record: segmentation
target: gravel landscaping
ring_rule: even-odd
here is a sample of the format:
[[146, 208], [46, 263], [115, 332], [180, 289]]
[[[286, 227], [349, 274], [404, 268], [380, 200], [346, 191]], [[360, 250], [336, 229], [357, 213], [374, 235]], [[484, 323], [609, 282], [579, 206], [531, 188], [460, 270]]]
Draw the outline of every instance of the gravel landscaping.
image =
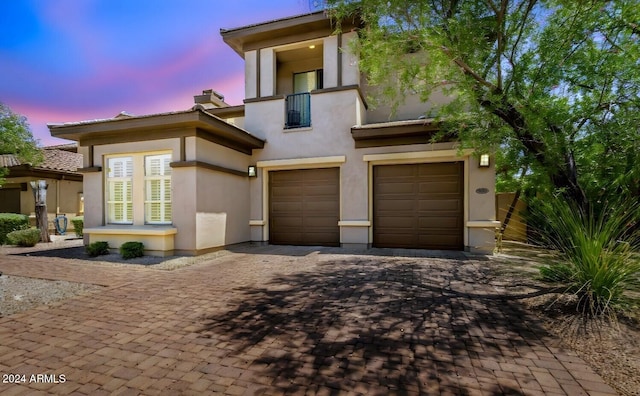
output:
[[0, 317], [6, 316], [43, 305], [48, 305], [77, 295], [89, 293], [102, 289], [100, 286], [75, 283], [64, 281], [57, 281], [19, 277], [14, 276], [0, 275]]

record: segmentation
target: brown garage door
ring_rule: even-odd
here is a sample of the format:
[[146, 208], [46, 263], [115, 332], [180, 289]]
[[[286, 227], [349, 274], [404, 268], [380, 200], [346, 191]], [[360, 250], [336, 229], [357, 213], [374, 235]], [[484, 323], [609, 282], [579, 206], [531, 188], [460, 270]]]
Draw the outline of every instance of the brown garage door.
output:
[[463, 162], [390, 165], [373, 166], [374, 185], [373, 190], [374, 203], [373, 244], [377, 247], [390, 247], [457, 250], [463, 250], [463, 203], [464, 199], [463, 176]]
[[340, 240], [340, 234], [338, 225], [339, 217], [339, 168], [315, 169], [278, 171], [269, 172], [269, 182], [270, 186], [269, 197], [270, 206], [269, 217], [269, 241], [273, 244], [339, 246]]

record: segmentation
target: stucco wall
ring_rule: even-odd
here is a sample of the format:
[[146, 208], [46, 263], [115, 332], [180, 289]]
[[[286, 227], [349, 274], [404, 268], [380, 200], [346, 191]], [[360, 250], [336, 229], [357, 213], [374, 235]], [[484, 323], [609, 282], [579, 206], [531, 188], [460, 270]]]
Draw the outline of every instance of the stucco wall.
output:
[[324, 88], [337, 87], [338, 83], [338, 71], [336, 66], [338, 61], [338, 40], [337, 36], [330, 36], [323, 39], [323, 57], [321, 60], [323, 71], [323, 77]]
[[[102, 176], [102, 172], [90, 172], [84, 173], [83, 180], [83, 184], [85, 203], [84, 224], [84, 228], [89, 228], [101, 226], [103, 225], [104, 212], [104, 201], [103, 197], [104, 185]], [[85, 234], [85, 243], [89, 243], [89, 237]]]
[[245, 99], [253, 98], [257, 97], [257, 51], [247, 51], [244, 56], [245, 62]]
[[[178, 220], [176, 215], [174, 223], [179, 229], [176, 239], [176, 249], [190, 252], [204, 250], [250, 240], [249, 229], [249, 181], [247, 177], [201, 168], [180, 168], [180, 176], [176, 176], [174, 191], [183, 191], [180, 204], [180, 212], [185, 217]], [[199, 138], [188, 138], [186, 154], [189, 160], [193, 155], [198, 161], [238, 171], [245, 172], [251, 161], [250, 156]]]
[[276, 90], [275, 84], [276, 68], [276, 58], [274, 50], [271, 48], [265, 48], [260, 50], [260, 78], [259, 82], [260, 90], [260, 96], [271, 96], [275, 94]]
[[245, 172], [251, 160], [251, 156], [202, 139], [195, 139], [195, 151], [196, 159], [207, 163], [226, 167], [235, 170]]
[[203, 169], [197, 169], [197, 210], [195, 214], [196, 222], [196, 249], [201, 250], [243, 242], [250, 240], [249, 217], [249, 178]]
[[342, 86], [355, 85], [360, 85], [360, 76], [361, 76], [358, 64], [357, 57], [352, 53], [351, 49], [352, 41], [357, 39], [357, 32], [350, 32], [342, 34], [342, 45], [341, 49], [342, 55], [341, 54], [342, 62]]
[[375, 123], [400, 120], [408, 120], [417, 119], [422, 116], [429, 118], [437, 116], [439, 106], [450, 101], [440, 90], [434, 91], [427, 102], [422, 102], [418, 94], [410, 95], [410, 94], [401, 99], [401, 103], [395, 111], [393, 109], [387, 98], [382, 97], [377, 87], [370, 87], [363, 83], [363, 91], [368, 99], [374, 97], [379, 99], [372, 101], [372, 105], [368, 110], [366, 114], [366, 123]]
[[174, 239], [174, 247], [176, 251], [189, 253], [196, 249], [196, 218], [195, 214], [197, 209], [197, 180], [195, 167], [187, 167], [183, 168], [172, 168], [172, 191], [173, 209], [172, 220], [173, 224], [177, 229]]
[[[490, 167], [479, 167], [479, 159], [474, 155], [469, 158], [469, 165], [468, 188], [469, 200], [468, 221], [496, 220], [495, 203], [495, 179], [494, 158], [491, 158]], [[492, 252], [495, 246], [495, 228], [468, 227], [469, 236], [468, 247], [473, 251]]]
[[[64, 180], [48, 179], [37, 179], [46, 181], [48, 185], [47, 192], [47, 210], [51, 215], [60, 214], [65, 214], [68, 216], [75, 216], [78, 212], [80, 207], [79, 202], [80, 194], [83, 190], [82, 182]], [[35, 203], [32, 190], [29, 182], [35, 180], [30, 178], [12, 178], [11, 183], [27, 183], [27, 191], [21, 191], [20, 198], [21, 213], [29, 215], [35, 212]]]

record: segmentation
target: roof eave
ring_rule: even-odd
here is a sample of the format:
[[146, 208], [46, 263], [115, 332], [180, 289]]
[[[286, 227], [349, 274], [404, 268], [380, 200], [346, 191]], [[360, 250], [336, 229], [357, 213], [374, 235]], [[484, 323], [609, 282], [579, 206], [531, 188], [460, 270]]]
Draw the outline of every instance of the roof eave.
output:
[[51, 136], [78, 141], [80, 146], [84, 145], [114, 143], [121, 141], [131, 141], [131, 133], [160, 132], [170, 132], [167, 136], [180, 136], [193, 135], [197, 129], [239, 145], [245, 150], [250, 150], [264, 147], [264, 141], [210, 113], [201, 109], [195, 109], [186, 111], [125, 118], [119, 118], [63, 124], [48, 125]]
[[24, 164], [8, 168], [9, 172], [6, 178], [26, 177], [41, 178], [75, 181], [82, 181], [82, 173], [66, 170], [48, 168], [44, 168], [36, 166], [35, 167], [28, 164]]
[[[282, 43], [285, 43], [287, 37], [294, 37], [303, 32], [322, 31], [321, 36], [330, 34], [334, 29], [334, 24], [324, 11], [320, 11], [312, 13], [294, 16], [247, 26], [229, 29], [219, 29], [224, 42], [243, 58], [246, 50], [254, 48], [249, 45], [255, 43], [266, 42], [273, 43], [283, 39]], [[356, 20], [343, 22], [343, 29], [348, 29], [360, 26], [362, 21]]]
[[[388, 146], [432, 143], [440, 130], [440, 124], [431, 118], [426, 120], [417, 120], [401, 121], [355, 126], [351, 128], [351, 132], [356, 148], [379, 147]], [[435, 142], [448, 142], [456, 140], [455, 136], [446, 135], [439, 138]]]

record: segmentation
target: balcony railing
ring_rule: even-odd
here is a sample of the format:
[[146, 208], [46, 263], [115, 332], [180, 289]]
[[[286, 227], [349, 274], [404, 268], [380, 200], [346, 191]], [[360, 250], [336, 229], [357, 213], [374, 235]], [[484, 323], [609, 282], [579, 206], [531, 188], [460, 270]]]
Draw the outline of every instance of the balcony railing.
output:
[[287, 95], [285, 102], [286, 120], [285, 128], [289, 129], [292, 128], [311, 127], [310, 94], [308, 93], [299, 93], [297, 94]]

